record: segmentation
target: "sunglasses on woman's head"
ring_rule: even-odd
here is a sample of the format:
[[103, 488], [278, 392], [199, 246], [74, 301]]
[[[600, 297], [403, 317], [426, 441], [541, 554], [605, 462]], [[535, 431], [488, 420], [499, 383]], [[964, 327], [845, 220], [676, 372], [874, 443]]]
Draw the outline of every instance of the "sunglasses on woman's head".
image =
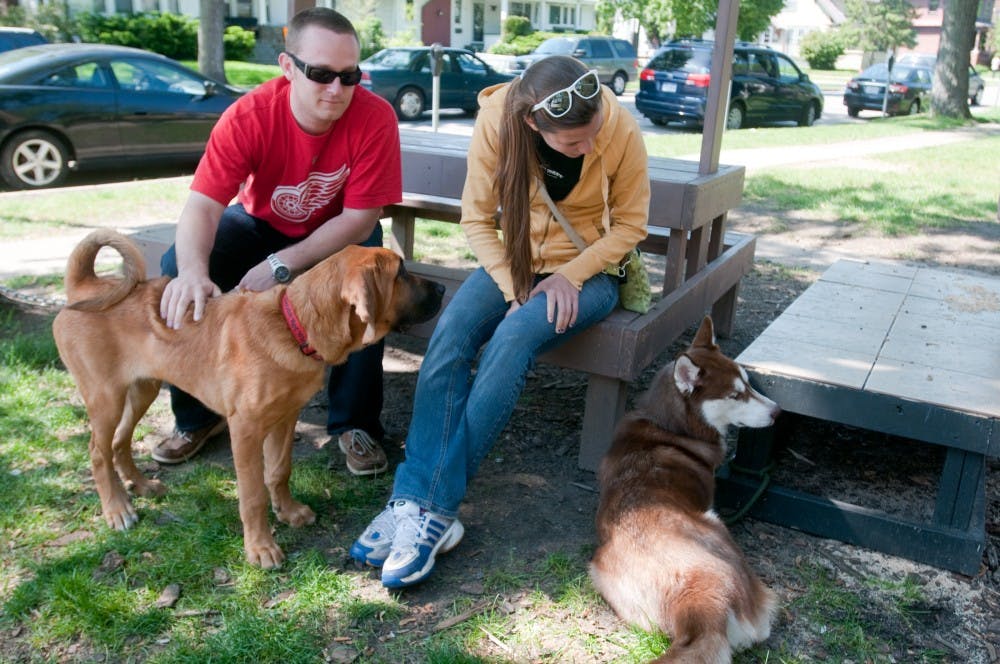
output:
[[293, 54], [286, 51], [285, 53], [289, 56], [297, 68], [310, 80], [317, 83], [327, 85], [339, 78], [343, 86], [353, 86], [359, 84], [362, 78], [362, 73], [359, 67], [349, 71], [335, 71], [310, 65], [301, 60]]
[[591, 99], [600, 92], [600, 82], [596, 70], [590, 70], [581, 76], [569, 86], [551, 93], [532, 107], [531, 111], [535, 112], [544, 109], [552, 118], [559, 118], [567, 114], [572, 108], [574, 94], [582, 99]]

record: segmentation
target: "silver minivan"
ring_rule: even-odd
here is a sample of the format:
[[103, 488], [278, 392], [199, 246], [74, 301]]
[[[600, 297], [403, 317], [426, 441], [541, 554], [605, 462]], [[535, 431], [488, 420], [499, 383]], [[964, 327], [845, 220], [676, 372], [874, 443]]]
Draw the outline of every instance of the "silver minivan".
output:
[[630, 42], [622, 39], [598, 35], [569, 35], [564, 37], [553, 37], [542, 42], [532, 53], [515, 58], [512, 69], [512, 73], [519, 73], [534, 61], [550, 55], [570, 55], [580, 60], [587, 66], [597, 70], [601, 82], [609, 86], [616, 95], [622, 95], [629, 80], [637, 80], [638, 62], [635, 49]]

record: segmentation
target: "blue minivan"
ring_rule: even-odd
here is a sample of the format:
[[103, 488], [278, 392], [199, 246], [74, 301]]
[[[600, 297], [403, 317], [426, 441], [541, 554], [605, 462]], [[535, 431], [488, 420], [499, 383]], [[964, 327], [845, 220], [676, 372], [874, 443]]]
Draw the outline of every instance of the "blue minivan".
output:
[[[726, 118], [726, 128], [736, 129], [752, 124], [793, 121], [802, 126], [810, 126], [822, 115], [824, 98], [821, 89], [786, 55], [762, 46], [740, 42], [734, 46], [730, 100]], [[702, 40], [677, 40], [659, 48], [639, 75], [639, 90], [635, 99], [636, 109], [657, 126], [677, 122], [697, 126], [703, 126], [714, 42]]]
[[12, 50], [23, 47], [47, 43], [48, 41], [43, 35], [33, 29], [18, 27], [12, 27], [2, 26], [0, 29], [0, 52]]

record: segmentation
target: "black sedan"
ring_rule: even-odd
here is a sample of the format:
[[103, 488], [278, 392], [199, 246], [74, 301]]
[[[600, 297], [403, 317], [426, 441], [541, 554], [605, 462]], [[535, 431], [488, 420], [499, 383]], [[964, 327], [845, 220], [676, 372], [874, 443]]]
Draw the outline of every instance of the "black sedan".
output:
[[[403, 47], [383, 49], [361, 63], [362, 85], [391, 102], [400, 120], [415, 120], [432, 107], [432, 92], [433, 80], [430, 47]], [[477, 96], [481, 90], [492, 85], [513, 80], [514, 74], [498, 72], [471, 52], [461, 49], [443, 48], [439, 100], [440, 108], [458, 108], [473, 114], [478, 110]]]
[[40, 188], [61, 184], [71, 169], [136, 163], [155, 164], [197, 160], [203, 152], [209, 133], [222, 112], [244, 92], [206, 77], [164, 56], [134, 48], [94, 44], [48, 44], [18, 49], [0, 54], [0, 176], [8, 186], [20, 189]]
[[[893, 67], [890, 80], [888, 74], [888, 66], [884, 63], [878, 63], [870, 66], [849, 81], [844, 92], [843, 101], [849, 116], [856, 118], [861, 110], [871, 110], [882, 111], [884, 100], [887, 115], [914, 114], [928, 108], [933, 74], [931, 67], [917, 64], [897, 64]], [[887, 78], [889, 78], [887, 99], [886, 94]]]

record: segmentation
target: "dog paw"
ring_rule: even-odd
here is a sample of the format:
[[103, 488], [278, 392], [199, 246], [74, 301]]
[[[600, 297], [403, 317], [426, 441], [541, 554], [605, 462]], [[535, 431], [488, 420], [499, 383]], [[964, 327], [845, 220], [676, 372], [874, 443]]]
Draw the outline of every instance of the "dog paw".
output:
[[128, 503], [125, 509], [107, 509], [103, 510], [105, 520], [111, 528], [122, 531], [129, 529], [138, 522], [138, 515], [134, 508]]
[[278, 520], [293, 527], [300, 527], [314, 523], [316, 519], [315, 514], [309, 507], [301, 503], [292, 500], [288, 505], [282, 506], [276, 506], [276, 515]]
[[167, 492], [167, 487], [163, 482], [153, 479], [144, 479], [133, 483], [131, 489], [134, 494], [145, 497], [164, 496]]
[[282, 551], [278, 545], [272, 541], [270, 544], [252, 545], [246, 545], [246, 556], [249, 563], [259, 566], [264, 569], [273, 569], [281, 566], [285, 557]]

